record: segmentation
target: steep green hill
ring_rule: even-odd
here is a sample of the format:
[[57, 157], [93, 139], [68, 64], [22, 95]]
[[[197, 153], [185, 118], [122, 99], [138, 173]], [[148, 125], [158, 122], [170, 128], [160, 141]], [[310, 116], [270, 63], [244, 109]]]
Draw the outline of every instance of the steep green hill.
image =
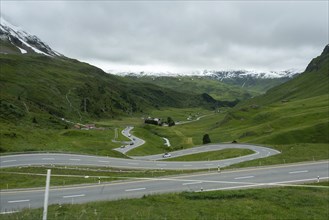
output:
[[271, 89], [265, 94], [246, 101], [238, 105], [226, 115], [224, 119], [218, 122], [214, 127], [211, 133], [218, 134], [223, 140], [234, 140], [270, 144], [318, 143], [329, 143], [329, 46], [327, 45], [320, 56], [312, 60], [306, 69], [306, 71], [290, 81]]
[[322, 95], [329, 94], [329, 45], [327, 45], [323, 51], [321, 55], [313, 59], [307, 67], [305, 72], [294, 78], [294, 79], [273, 88], [267, 91], [265, 95], [259, 96], [252, 99], [247, 102], [247, 104], [254, 103], [259, 105], [263, 105], [270, 104], [276, 102], [286, 102], [294, 100], [303, 99], [317, 96]]
[[65, 58], [51, 58], [46, 56], [36, 55], [4, 55], [0, 55], [1, 77], [0, 85], [1, 87], [1, 119], [6, 121], [19, 120], [23, 118], [29, 113], [39, 114], [45, 117], [55, 117], [75, 119], [81, 120], [93, 118], [111, 118], [117, 115], [142, 112], [147, 108], [154, 108], [166, 106], [171, 107], [187, 107], [202, 106], [208, 108], [214, 107], [219, 104], [225, 105], [225, 102], [218, 102], [205, 94], [202, 95], [194, 93], [190, 94], [179, 92], [150, 84], [137, 82], [108, 74], [97, 68], [88, 64], [74, 60]]
[[[305, 72], [298, 77], [280, 86], [274, 88], [263, 95], [240, 103], [232, 109], [223, 109], [196, 122], [189, 124], [182, 125], [171, 128], [154, 126], [145, 126], [138, 130], [138, 134], [147, 140], [155, 140], [164, 137], [169, 139], [172, 146], [171, 150], [194, 147], [202, 144], [202, 138], [204, 134], [209, 134], [210, 138], [213, 143], [223, 142], [230, 143], [233, 141], [240, 143], [251, 143], [270, 146], [282, 152], [282, 153], [275, 156], [254, 161], [246, 162], [236, 166], [254, 166], [285, 163], [327, 159], [329, 158], [329, 116], [328, 67], [329, 63], [328, 56], [328, 45], [323, 53], [309, 64]], [[163, 148], [163, 145], [152, 144], [150, 147], [146, 145], [129, 152], [130, 155], [143, 155], [156, 152], [159, 153], [169, 150]]]
[[92, 132], [75, 131], [69, 130], [77, 123], [84, 124], [97, 121], [100, 119], [105, 120], [133, 115], [137, 116], [153, 109], [172, 107], [176, 108], [187, 107], [213, 108], [227, 105], [231, 106], [236, 104], [235, 102], [217, 101], [207, 94], [184, 93], [146, 83], [138, 82], [108, 74], [91, 65], [63, 57], [51, 57], [35, 54], [0, 54], [0, 87], [1, 91], [0, 98], [0, 137], [1, 141], [0, 152], [35, 151], [65, 151], [89, 153], [116, 156], [124, 156], [111, 149], [120, 147], [120, 143], [113, 143], [114, 129]]

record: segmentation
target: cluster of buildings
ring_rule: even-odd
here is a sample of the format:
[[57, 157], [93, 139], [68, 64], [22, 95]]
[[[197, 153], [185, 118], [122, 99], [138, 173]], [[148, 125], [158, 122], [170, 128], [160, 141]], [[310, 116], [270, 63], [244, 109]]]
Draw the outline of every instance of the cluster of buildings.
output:
[[76, 129], [85, 130], [105, 130], [105, 128], [101, 127], [96, 127], [96, 125], [94, 124], [87, 124], [83, 125], [83, 124], [78, 123], [74, 125], [75, 130]]

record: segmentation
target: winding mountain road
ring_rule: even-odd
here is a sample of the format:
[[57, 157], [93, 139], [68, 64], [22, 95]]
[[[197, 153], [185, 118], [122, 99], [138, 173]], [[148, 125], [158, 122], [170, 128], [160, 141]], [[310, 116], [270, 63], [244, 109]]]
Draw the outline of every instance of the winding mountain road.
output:
[[199, 170], [204, 169], [217, 168], [218, 166], [223, 167], [242, 162], [270, 156], [280, 153], [280, 152], [273, 149], [258, 146], [239, 144], [215, 144], [213, 145], [207, 145], [202, 147], [183, 150], [172, 152], [173, 157], [196, 153], [218, 150], [228, 148], [242, 148], [254, 150], [254, 154], [222, 160], [202, 161], [191, 161], [187, 162], [181, 161], [177, 162], [171, 161], [158, 161], [159, 159], [163, 159], [161, 155], [148, 156], [142, 157], [134, 157], [134, 159], [115, 158], [111, 157], [95, 156], [69, 154], [49, 153], [27, 154], [12, 155], [0, 157], [0, 168], [12, 167], [36, 165], [56, 165], [79, 166], [88, 166], [109, 167], [135, 169], [153, 169], [188, 170]]
[[125, 145], [122, 145], [123, 147], [113, 149], [121, 153], [125, 154], [129, 151], [140, 146], [144, 144], [145, 142], [144, 140], [137, 137], [131, 134], [130, 131], [135, 127], [129, 126], [126, 128], [121, 132], [122, 134], [123, 135], [129, 139], [130, 139], [130, 142], [126, 142], [122, 143]]
[[[272, 156], [281, 152], [270, 148], [244, 144], [212, 144], [199, 147], [172, 152], [172, 157], [176, 157], [185, 155], [231, 148], [247, 149], [254, 150], [254, 154], [222, 160], [208, 161], [192, 161], [186, 162], [162, 161], [162, 154], [139, 157], [134, 157], [130, 159], [70, 154], [51, 153], [25, 154], [2, 156], [0, 158], [0, 168], [37, 165], [93, 166], [98, 167], [111, 167], [133, 169], [151, 169], [180, 170], [202, 170], [214, 168], [218, 168], [218, 172], [207, 172], [190, 175], [183, 175], [158, 178], [132, 178], [131, 180], [97, 184], [66, 187], [52, 187], [50, 191], [49, 200], [49, 204], [78, 203], [106, 200], [114, 200], [126, 198], [138, 198], [144, 195], [155, 194], [170, 192], [193, 191], [204, 191], [234, 189], [280, 185], [302, 182], [311, 182], [323, 180], [327, 180], [329, 171], [328, 166], [328, 161], [294, 164], [228, 171], [220, 172], [219, 168], [242, 162]], [[44, 188], [39, 188], [35, 189], [0, 190], [0, 213], [5, 213], [22, 209], [23, 208], [35, 208], [42, 207], [44, 196]], [[128, 127], [121, 133], [131, 139], [133, 144], [116, 150], [125, 153], [130, 150], [143, 144], [143, 140], [130, 134], [132, 127]]]

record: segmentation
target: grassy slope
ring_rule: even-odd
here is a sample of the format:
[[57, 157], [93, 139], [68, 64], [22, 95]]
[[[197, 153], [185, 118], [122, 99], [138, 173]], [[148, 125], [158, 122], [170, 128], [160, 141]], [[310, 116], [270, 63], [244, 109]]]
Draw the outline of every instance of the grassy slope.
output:
[[113, 143], [112, 140], [114, 137], [114, 129], [88, 131], [76, 130], [65, 130], [47, 129], [34, 127], [30, 127], [29, 131], [26, 131], [27, 127], [12, 126], [8, 125], [5, 130], [1, 130], [1, 144], [3, 149], [6, 153], [15, 152], [40, 151], [63, 152], [73, 152], [98, 155], [121, 157], [126, 157], [117, 151], [111, 150], [114, 148], [120, 147], [121, 143]]
[[[8, 55], [0, 54], [0, 69], [1, 75], [0, 86], [1, 90], [0, 103], [1, 116], [0, 120], [1, 130], [0, 134], [2, 142], [0, 148], [0, 152], [30, 150], [66, 150], [78, 152], [91, 153], [91, 149], [81, 149], [70, 141], [62, 140], [61, 132], [64, 132], [65, 127], [71, 128], [73, 124], [60, 120], [64, 118], [74, 122], [87, 123], [94, 121], [121, 117], [121, 115], [140, 114], [147, 109], [166, 107], [185, 107], [196, 106], [211, 107], [214, 103], [197, 94], [186, 94], [144, 83], [140, 83], [107, 74], [97, 68], [75, 60], [53, 58], [37, 55]], [[84, 100], [86, 100], [86, 111], [84, 111]], [[103, 147], [109, 146], [114, 147], [110, 142]], [[85, 146], [90, 145], [86, 139]]]
[[[206, 101], [200, 96], [195, 93], [191, 94], [180, 93], [169, 89], [165, 89], [149, 84], [136, 82], [104, 73], [102, 70], [84, 63], [69, 59], [48, 58], [50, 57], [32, 55], [28, 56], [18, 55], [0, 55], [1, 73], [1, 84], [2, 91], [1, 95], [3, 111], [9, 116], [19, 118], [20, 114], [25, 114], [27, 110], [34, 113], [39, 113], [46, 112], [56, 116], [79, 119], [78, 110], [85, 117], [89, 118], [102, 117], [111, 117], [120, 113], [129, 113], [142, 111], [146, 108], [157, 106], [167, 106], [180, 107], [206, 105]], [[86, 112], [84, 112], [84, 100], [86, 97]]]
[[161, 77], [147, 76], [135, 77], [137, 76], [127, 76], [125, 77], [135, 80], [133, 81], [145, 82], [180, 91], [188, 93], [203, 93], [205, 92], [209, 94], [213, 97], [219, 100], [233, 100], [237, 99], [242, 100], [265, 93], [269, 89], [273, 87], [281, 84], [289, 80], [288, 78], [268, 79], [259, 79], [250, 77], [238, 78], [231, 78], [220, 80], [208, 77], [192, 76], [167, 77], [163, 76]]
[[[146, 144], [129, 152], [128, 151], [128, 155], [145, 155], [155, 153], [163, 153], [169, 151], [176, 150], [193, 147], [197, 145], [201, 145], [202, 143], [203, 134], [208, 131], [212, 127], [214, 122], [224, 117], [224, 114], [215, 114], [209, 115], [197, 121], [181, 125], [170, 127], [164, 127], [152, 125], [147, 125], [141, 124], [139, 129], [138, 136], [146, 140]], [[171, 144], [170, 148], [164, 146], [164, 142], [161, 138], [163, 137], [168, 138]], [[175, 110], [180, 113], [180, 108]], [[180, 115], [179, 113], [175, 113], [174, 115]], [[185, 115], [185, 119], [189, 114], [189, 113]], [[148, 142], [154, 144], [147, 145]], [[157, 112], [156, 115], [161, 114]], [[181, 117], [184, 118], [184, 116]]]
[[238, 157], [255, 153], [254, 151], [247, 149], [223, 149], [225, 150], [214, 151], [201, 153], [188, 155], [179, 157], [165, 159], [168, 161], [203, 161], [220, 160], [225, 159]]
[[[147, 131], [162, 137], [167, 137], [172, 143], [172, 149], [180, 149], [195, 146], [201, 144], [203, 134], [208, 133], [213, 142], [229, 142], [233, 141], [254, 143], [271, 146], [283, 152], [282, 154], [270, 158], [262, 159], [252, 162], [245, 162], [240, 166], [257, 165], [260, 163], [271, 164], [278, 163], [303, 161], [308, 160], [328, 159], [329, 155], [328, 145], [329, 141], [329, 99], [328, 88], [329, 84], [328, 67], [329, 63], [328, 56], [328, 52], [315, 59], [311, 62], [313, 69], [307, 68], [307, 71], [294, 79], [284, 84], [270, 90], [266, 94], [247, 101], [238, 105], [234, 109], [227, 112], [218, 113], [193, 123], [169, 128], [165, 127], [150, 126], [144, 127]], [[163, 147], [158, 150], [159, 154], [164, 151]], [[138, 148], [137, 150], [131, 153], [138, 153]]]
[[[270, 90], [264, 95], [252, 99], [236, 107], [234, 111], [230, 112], [222, 122], [218, 126], [218, 130], [223, 132], [230, 133], [231, 138], [257, 142], [258, 143], [278, 144], [289, 143], [329, 143], [329, 139], [328, 135], [329, 111], [329, 51], [328, 45], [322, 55], [312, 60], [309, 66], [316, 62], [316, 66], [311, 69], [308, 66], [307, 71], [292, 80], [285, 83]], [[220, 128], [225, 126], [225, 130]]]
[[213, 97], [219, 100], [233, 100], [238, 99], [242, 100], [261, 93], [261, 91], [256, 90], [249, 90], [239, 87], [241, 86], [230, 85], [221, 82], [217, 80], [198, 77], [183, 76], [179, 77], [160, 77], [146, 76], [140, 77], [128, 76], [126, 77], [135, 80], [133, 81], [145, 82], [149, 83], [163, 87], [172, 89], [186, 93], [208, 93]]
[[[282, 187], [266, 189], [258, 189], [227, 191], [204, 192], [202, 193], [186, 192], [178, 194], [156, 195], [143, 197], [142, 199], [134, 199], [73, 205], [53, 205], [48, 208], [48, 217], [51, 219], [91, 219], [95, 218], [100, 219], [318, 219], [320, 220], [329, 218], [328, 206], [329, 202], [328, 191], [328, 182], [313, 184], [319, 186], [323, 185], [327, 187], [323, 188], [289, 187]], [[42, 209], [29, 210], [27, 209], [22, 212], [2, 216], [2, 220], [11, 219], [41, 219], [42, 213]]]

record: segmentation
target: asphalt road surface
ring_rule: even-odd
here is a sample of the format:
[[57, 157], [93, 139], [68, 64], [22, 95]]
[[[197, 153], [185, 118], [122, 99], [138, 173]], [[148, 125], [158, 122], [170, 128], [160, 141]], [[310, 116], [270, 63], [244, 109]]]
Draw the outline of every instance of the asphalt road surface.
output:
[[[114, 200], [126, 198], [139, 198], [145, 195], [173, 192], [190, 191], [200, 192], [205, 191], [235, 189], [241, 189], [245, 188], [290, 185], [294, 183], [307, 182], [316, 182], [322, 180], [328, 180], [328, 161], [321, 161], [319, 162], [291, 164], [258, 168], [242, 169], [232, 171], [216, 172], [209, 172], [198, 174], [174, 176], [161, 178], [144, 178], [125, 181], [120, 182], [104, 183], [71, 187], [57, 187], [51, 188], [49, 196], [49, 204], [78, 203], [84, 203], [93, 201], [110, 200]], [[8, 212], [25, 208], [37, 208], [43, 206], [44, 193], [44, 189], [38, 189], [12, 190], [5, 190], [1, 191], [0, 203], [1, 213]]]
[[130, 131], [135, 127], [126, 127], [121, 133], [125, 136], [130, 139], [130, 142], [123, 143], [122, 147], [113, 149], [121, 153], [125, 154], [129, 151], [144, 144], [145, 142], [144, 140], [137, 137], [131, 134]]
[[[236, 161], [239, 162], [261, 158], [271, 156], [280, 153], [279, 151], [269, 148], [259, 146], [244, 144], [209, 144], [211, 145], [207, 145], [181, 150], [170, 152], [171, 156], [171, 158], [200, 153], [220, 150], [227, 149], [249, 149], [255, 152], [254, 154], [248, 155], [241, 157], [235, 158], [231, 160], [229, 159], [226, 161], [232, 161], [232, 162]], [[163, 154], [156, 154], [158, 155], [141, 156], [137, 156], [131, 157], [135, 159], [146, 160], [159, 160], [166, 159], [168, 158], [163, 158]]]
[[162, 155], [158, 155], [147, 157], [141, 157], [133, 159], [114, 158], [110, 157], [69, 154], [48, 153], [32, 154], [24, 154], [4, 156], [0, 157], [0, 168], [39, 165], [56, 165], [79, 166], [87, 166], [110, 167], [120, 168], [139, 169], [160, 169], [183, 170], [193, 170], [223, 167], [242, 162], [270, 156], [280, 153], [273, 149], [258, 146], [237, 144], [218, 144], [216, 145], [209, 145], [202, 147], [200, 149], [194, 148], [175, 152], [171, 152], [173, 156], [179, 156], [192, 153], [211, 151], [218, 149], [233, 148], [247, 148], [255, 151], [254, 154], [222, 160], [202, 161], [192, 161], [186, 162], [182, 161], [178, 162], [170, 161], [157, 161], [157, 159], [162, 159]]

